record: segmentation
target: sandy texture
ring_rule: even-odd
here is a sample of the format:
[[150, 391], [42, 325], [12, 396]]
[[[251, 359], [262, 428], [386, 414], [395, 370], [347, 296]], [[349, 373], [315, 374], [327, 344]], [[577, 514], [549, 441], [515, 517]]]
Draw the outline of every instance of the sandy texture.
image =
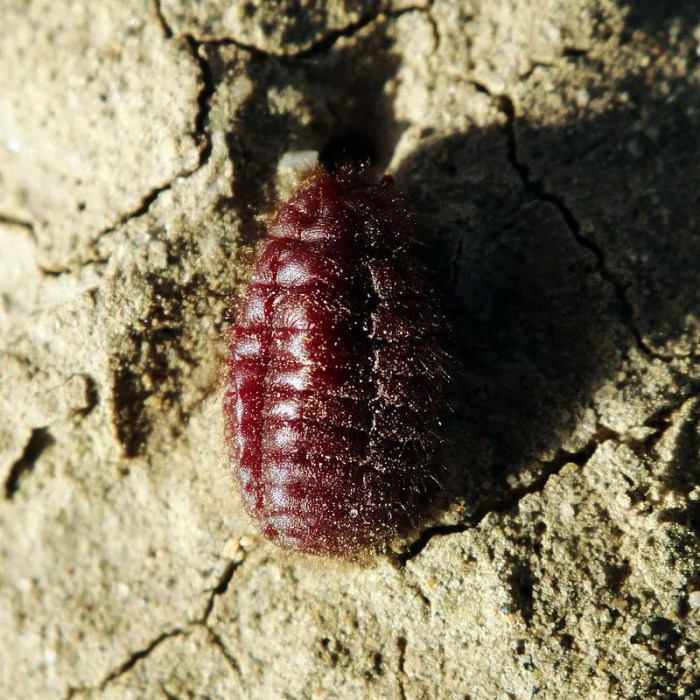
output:
[[[8, 0], [0, 35], [0, 698], [515, 698], [691, 698], [700, 695], [700, 222], [700, 11], [694, 2], [519, 0], [404, 2], [61, 2]], [[278, 167], [287, 152], [329, 149], [342, 143], [368, 150], [396, 179], [426, 223], [426, 251], [453, 327], [458, 362], [435, 516], [392, 552], [362, 565], [288, 556], [256, 537], [229, 482], [220, 411], [221, 362], [230, 303], [276, 193], [289, 187]]]

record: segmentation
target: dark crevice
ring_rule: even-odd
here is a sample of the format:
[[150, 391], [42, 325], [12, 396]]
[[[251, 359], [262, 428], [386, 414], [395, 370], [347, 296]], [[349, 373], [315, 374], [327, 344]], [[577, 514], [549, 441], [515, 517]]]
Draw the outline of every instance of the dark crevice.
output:
[[489, 88], [483, 83], [476, 80], [472, 79], [468, 82], [475, 88], [478, 93], [483, 94], [493, 99], [493, 95]]
[[172, 38], [174, 34], [171, 28], [166, 20], [162, 10], [161, 4], [160, 0], [154, 0], [154, 8], [156, 16], [163, 32], [164, 37], [168, 39]]
[[399, 563], [403, 565], [420, 554], [433, 537], [444, 536], [463, 532], [477, 527], [489, 515], [495, 513], [504, 514], [513, 511], [524, 497], [540, 492], [545, 486], [549, 478], [559, 473], [565, 465], [571, 463], [581, 466], [585, 465], [600, 444], [609, 437], [606, 432], [596, 435], [594, 440], [581, 450], [574, 452], [563, 450], [552, 460], [542, 465], [542, 472], [539, 477], [526, 487], [515, 489], [503, 499], [498, 501], [486, 501], [470, 516], [461, 522], [453, 524], [442, 524], [429, 527], [418, 536], [398, 558]]
[[198, 96], [198, 111], [195, 121], [195, 137], [200, 141], [200, 158], [197, 170], [206, 164], [210, 158], [213, 146], [212, 137], [208, 130], [211, 99], [216, 89], [216, 83], [213, 78], [210, 65], [200, 51], [200, 45], [193, 37], [188, 35], [185, 39], [199, 68], [203, 86]]
[[690, 401], [694, 400], [700, 396], [700, 384], [692, 384], [689, 392], [681, 398], [673, 403], [660, 409], [644, 421], [644, 426], [654, 429], [652, 433], [639, 443], [641, 447], [647, 454], [655, 449], [669, 428], [673, 426], [676, 414]]
[[381, 14], [377, 15], [366, 15], [354, 22], [344, 27], [331, 31], [325, 36], [307, 48], [291, 56], [296, 59], [308, 58], [320, 55], [326, 53], [342, 38], [349, 38], [366, 27], [370, 24], [378, 20]]
[[518, 77], [520, 81], [526, 81], [533, 75], [534, 71], [538, 68], [550, 68], [556, 65], [552, 62], [542, 61], [532, 61], [529, 66], [527, 70], [519, 74]]
[[22, 220], [12, 216], [0, 213], [0, 222], [9, 225], [24, 228], [31, 230], [33, 227], [29, 222]]
[[242, 678], [242, 672], [240, 666], [235, 658], [226, 647], [222, 639], [210, 628], [205, 626], [209, 637], [209, 641], [218, 649], [229, 665], [239, 678]]
[[370, 25], [384, 18], [391, 19], [412, 12], [429, 12], [434, 0], [429, 5], [408, 6], [392, 12], [382, 12], [362, 16], [357, 20], [343, 27], [331, 30], [325, 35], [307, 47], [292, 53], [278, 53], [260, 48], [254, 44], [247, 43], [234, 37], [219, 37], [208, 39], [202, 39], [194, 38], [197, 44], [214, 47], [221, 46], [232, 46], [258, 57], [273, 58], [283, 62], [291, 62], [320, 56], [329, 52], [340, 39], [352, 37]]
[[437, 537], [450, 535], [464, 532], [473, 526], [465, 522], [461, 522], [454, 524], [445, 524], [432, 526], [424, 530], [409, 546], [406, 551], [399, 555], [397, 558], [400, 564], [404, 565], [409, 561], [419, 555], [427, 545], [430, 540]]
[[[438, 25], [432, 11], [435, 4], [435, 0], [429, 0], [428, 6], [425, 8], [415, 8], [416, 11], [425, 11], [433, 35], [434, 45], [433, 55], [439, 51], [441, 43], [441, 37]], [[468, 38], [467, 55], [467, 65], [471, 65], [471, 37]], [[471, 20], [471, 16], [464, 19], [467, 21]]]
[[672, 426], [675, 414], [688, 402], [700, 396], [700, 385], [691, 385], [690, 390], [671, 404], [661, 408], [643, 422], [643, 427], [651, 427], [655, 431], [640, 441], [619, 433], [600, 424], [591, 442], [582, 449], [574, 453], [563, 450], [550, 462], [543, 464], [543, 473], [528, 486], [515, 490], [501, 501], [486, 501], [470, 517], [459, 523], [435, 525], [424, 530], [397, 559], [402, 566], [422, 552], [432, 538], [460, 533], [475, 528], [491, 513], [507, 513], [513, 510], [525, 496], [540, 492], [545, 486], [550, 477], [559, 473], [566, 464], [573, 463], [580, 467], [586, 464], [599, 445], [608, 440], [613, 440], [630, 448], [638, 457], [643, 458], [653, 451], [667, 430]]
[[42, 265], [37, 265], [37, 267], [44, 276], [57, 278], [69, 274], [75, 274], [76, 269], [93, 265], [98, 266], [107, 264], [109, 260], [106, 258], [95, 257], [95, 258], [81, 260], [77, 265], [71, 266], [48, 268]]
[[164, 641], [174, 637], [183, 635], [185, 632], [179, 628], [170, 632], [164, 633], [160, 635], [142, 649], [133, 653], [127, 660], [116, 669], [108, 674], [99, 685], [100, 690], [104, 690], [107, 685], [119, 677], [130, 671], [138, 662], [147, 657]]
[[611, 285], [617, 302], [622, 320], [631, 333], [639, 350], [645, 355], [662, 359], [667, 359], [651, 349], [645, 342], [635, 323], [633, 308], [626, 294], [625, 287], [616, 277], [608, 266], [603, 249], [596, 243], [585, 236], [582, 232], [582, 227], [573, 212], [562, 197], [546, 190], [541, 182], [533, 180], [529, 167], [519, 160], [515, 126], [516, 120], [515, 108], [512, 99], [506, 95], [492, 95], [485, 85], [472, 80], [475, 89], [490, 95], [494, 100], [497, 107], [506, 118], [505, 134], [507, 141], [507, 156], [509, 161], [521, 180], [525, 190], [533, 199], [553, 205], [559, 212], [577, 243], [594, 255], [596, 262], [596, 270], [601, 277]]
[[[163, 694], [167, 700], [181, 700], [180, 696], [176, 695], [168, 690], [163, 683], [160, 683], [160, 689]], [[194, 693], [191, 694], [194, 695]]]
[[419, 585], [407, 582], [407, 585], [411, 591], [413, 591], [416, 595], [425, 609], [425, 612], [428, 613], [432, 610], [432, 601], [426, 594]]
[[277, 59], [282, 61], [291, 58], [296, 58], [298, 54], [290, 56], [277, 54], [263, 50], [253, 44], [249, 44], [236, 38], [228, 37], [200, 38], [193, 35], [189, 35], [198, 46], [214, 49], [221, 47], [232, 47], [249, 54], [253, 57], [260, 58], [270, 58]]
[[202, 624], [206, 624], [215, 602], [216, 598], [225, 594], [236, 570], [241, 566], [244, 560], [235, 561], [231, 560], [226, 566], [218, 582], [212, 590], [201, 618], [198, 622]]
[[[168, 639], [188, 634], [188, 629], [203, 627], [207, 632], [210, 642], [219, 649], [231, 667], [240, 677], [241, 673], [240, 667], [235, 659], [228, 651], [220, 638], [206, 623], [213, 606], [215, 598], [225, 593], [236, 570], [244, 561], [230, 561], [225, 568], [218, 582], [212, 590], [203, 615], [200, 619], [189, 622], [186, 627], [175, 629], [169, 632], [162, 633], [142, 649], [135, 652], [123, 663], [105, 676], [96, 688], [70, 688], [66, 696], [66, 700], [74, 697], [78, 694], [90, 690], [104, 690], [110, 683], [132, 670], [139, 661], [146, 658], [163, 642]], [[163, 687], [163, 692], [169, 697], [177, 697], [167, 693]]]
[[33, 469], [35, 464], [46, 449], [55, 443], [55, 440], [49, 431], [47, 427], [40, 427], [33, 430], [21, 456], [11, 467], [7, 478], [5, 482], [5, 494], [6, 498], [11, 500], [17, 492], [24, 477]]
[[[208, 130], [210, 106], [210, 101], [217, 87], [206, 59], [199, 52], [199, 44], [193, 37], [186, 35], [184, 37], [193, 59], [198, 65], [202, 82], [202, 87], [197, 98], [198, 109], [195, 117], [193, 133], [199, 149], [198, 161], [196, 165], [179, 173], [169, 181], [161, 186], [155, 188], [145, 195], [138, 206], [120, 217], [116, 223], [102, 230], [95, 239], [95, 243], [99, 242], [102, 238], [114, 232], [121, 226], [148, 213], [151, 206], [163, 192], [169, 191], [178, 180], [192, 175], [202, 168], [208, 161], [211, 155], [213, 147], [211, 135]], [[164, 32], [169, 31], [168, 25], [164, 23]]]
[[161, 186], [154, 188], [144, 196], [137, 207], [119, 217], [117, 223], [101, 231], [96, 238], [97, 242], [103, 237], [114, 232], [121, 226], [133, 219], [139, 218], [147, 213], [151, 206], [163, 192], [168, 191], [172, 187], [174, 182], [179, 178], [191, 174], [195, 171], [180, 173], [170, 181]]
[[576, 59], [586, 57], [590, 52], [590, 50], [573, 46], [565, 47], [562, 52], [563, 57], [567, 58]]
[[624, 445], [633, 451], [635, 455], [641, 459], [648, 457], [655, 449], [669, 428], [673, 426], [676, 413], [687, 403], [699, 395], [699, 387], [693, 386], [690, 391], [672, 403], [662, 407], [655, 412], [642, 423], [642, 427], [650, 428], [654, 431], [642, 438], [635, 438], [628, 434], [623, 434], [600, 425], [596, 437], [599, 443], [606, 439], [611, 439]]
[[411, 12], [424, 12], [428, 13], [432, 6], [432, 2], [427, 6], [408, 6], [392, 12], [381, 12], [377, 14], [362, 17], [355, 22], [350, 24], [345, 27], [330, 31], [326, 36], [316, 42], [310, 47], [299, 52], [285, 57], [294, 59], [314, 57], [328, 52], [337, 42], [340, 38], [349, 38], [371, 24], [384, 18], [396, 18]]
[[401, 700], [407, 700], [407, 695], [404, 687], [405, 669], [405, 664], [407, 645], [407, 640], [403, 635], [397, 638], [398, 662], [398, 669], [397, 678], [399, 685], [399, 691]]
[[34, 226], [31, 222], [23, 220], [13, 216], [0, 213], [0, 224], [22, 228], [26, 230], [34, 243], [37, 243], [36, 232], [35, 234]]
[[262, 49], [254, 44], [250, 44], [232, 37], [220, 37], [208, 39], [192, 39], [199, 45], [210, 47], [232, 46], [257, 57], [272, 58], [285, 62], [295, 61], [307, 58], [313, 58], [328, 52], [340, 38], [349, 38], [382, 16], [382, 14], [365, 16], [345, 27], [334, 30], [307, 48], [294, 53], [284, 53], [280, 54]]
[[[69, 275], [73, 273], [73, 267], [55, 267], [52, 269], [50, 269], [41, 265], [37, 265], [40, 273], [46, 277], [61, 277], [64, 275]], [[87, 265], [89, 261], [81, 261], [80, 266]]]
[[92, 412], [99, 402], [99, 398], [98, 385], [96, 381], [92, 376], [85, 374], [81, 375], [85, 382], [85, 397], [86, 405], [76, 410], [75, 413], [80, 417], [84, 418]]

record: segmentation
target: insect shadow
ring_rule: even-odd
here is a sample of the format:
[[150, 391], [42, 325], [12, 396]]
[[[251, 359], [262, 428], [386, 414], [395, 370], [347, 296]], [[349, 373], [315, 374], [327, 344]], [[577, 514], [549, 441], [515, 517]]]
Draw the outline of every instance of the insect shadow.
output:
[[[593, 119], [546, 126], [515, 120], [515, 132], [494, 127], [438, 138], [429, 133], [395, 176], [429, 227], [428, 265], [433, 268], [453, 331], [453, 350], [459, 365], [453, 387], [454, 410], [447, 421], [448, 440], [444, 455], [446, 471], [443, 509], [456, 502], [464, 502], [467, 523], [492, 510], [512, 507], [523, 494], [540, 487], [547, 477], [568, 461], [584, 463], [606, 433], [599, 427], [584, 441], [573, 438], [575, 427], [593, 413], [595, 392], [606, 386], [619, 389], [618, 375], [630, 352], [638, 353], [651, 361], [688, 335], [688, 319], [700, 311], [696, 274], [700, 251], [700, 224], [696, 216], [700, 176], [698, 131], [690, 116], [661, 96], [651, 94], [645, 76], [629, 76], [622, 87], [631, 97], [630, 104], [619, 106]], [[647, 137], [638, 122], [647, 113], [665, 137], [657, 141]], [[518, 152], [518, 138], [528, 144], [525, 157]], [[671, 88], [680, 91], [689, 89], [680, 82]], [[679, 374], [679, 387], [690, 381]]]
[[669, 20], [676, 18], [688, 23], [687, 26], [692, 27], [696, 26], [700, 11], [696, 0], [616, 0], [621, 7], [628, 7], [629, 11], [626, 18], [626, 23], [630, 31], [640, 28], [653, 32]]
[[[544, 125], [516, 117], [512, 106], [502, 105], [510, 126], [478, 128], [444, 137], [429, 130], [394, 175], [414, 210], [422, 216], [427, 239], [425, 254], [451, 323], [456, 364], [443, 473], [438, 475], [444, 487], [437, 507], [448, 510], [456, 503], [466, 505], [466, 523], [491, 509], [511, 507], [523, 493], [536, 488], [566, 461], [586, 461], [602, 435], [574, 436], [575, 429], [592, 413], [596, 391], [614, 385], [627, 356], [635, 351], [650, 359], [687, 333], [687, 318], [698, 311], [698, 288], [693, 261], [700, 259], [700, 237], [696, 215], [700, 188], [697, 124], [679, 106], [690, 89], [680, 78], [669, 84], [669, 94], [679, 94], [675, 102], [656, 92], [647, 72], [604, 87], [610, 108], [597, 116]], [[232, 198], [222, 198], [220, 208], [236, 210], [246, 242], [254, 242], [263, 232], [262, 212], [274, 201], [273, 184], [278, 161], [286, 150], [318, 149], [329, 162], [359, 148], [379, 168], [385, 167], [402, 132], [385, 88], [401, 64], [383, 24], [352, 42], [292, 59], [264, 56], [245, 64], [253, 87], [225, 137], [235, 172]], [[696, 13], [689, 3], [663, 3], [663, 13], [647, 0], [629, 0], [629, 30]], [[305, 124], [271, 103], [270, 94], [288, 90], [300, 96], [314, 118]], [[222, 84], [236, 76], [237, 63], [214, 46], [208, 48], [213, 77]], [[628, 94], [627, 102], [614, 102], [615, 92]], [[584, 53], [569, 60], [588, 61]]]

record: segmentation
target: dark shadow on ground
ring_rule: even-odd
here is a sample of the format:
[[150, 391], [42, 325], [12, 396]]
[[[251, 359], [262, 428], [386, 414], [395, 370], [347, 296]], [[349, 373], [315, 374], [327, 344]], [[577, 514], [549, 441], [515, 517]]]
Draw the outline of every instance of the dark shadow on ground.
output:
[[[699, 311], [697, 263], [700, 258], [700, 227], [697, 216], [700, 192], [700, 101], [696, 87], [664, 74], [661, 50], [645, 71], [614, 85], [612, 79], [596, 86], [614, 97], [605, 113], [588, 112], [564, 124], [543, 125], [515, 117], [508, 128], [489, 127], [443, 137], [430, 130], [394, 175], [424, 222], [427, 235], [426, 259], [434, 273], [453, 331], [457, 370], [453, 388], [454, 411], [448, 420], [447, 474], [441, 506], [464, 502], [467, 516], [507, 504], [569, 460], [584, 462], [593, 447], [568, 440], [602, 386], [620, 387], [618, 374], [629, 351], [662, 354], [691, 337], [688, 320]], [[233, 207], [242, 219], [245, 242], [254, 242], [263, 232], [259, 214], [271, 208], [278, 159], [288, 150], [318, 150], [330, 155], [361, 142], [379, 170], [386, 166], [401, 133], [385, 88], [401, 64], [384, 23], [353, 41], [294, 59], [258, 56], [250, 63], [230, 59], [232, 49], [209, 44], [206, 49], [213, 79], [225, 86], [245, 66], [253, 88], [226, 136], [235, 171], [234, 197], [220, 201], [221, 209]], [[629, 2], [628, 28], [662, 26], [670, 19], [682, 18], [692, 34], [693, 3]], [[300, 95], [310, 119], [300, 124], [270, 96], [288, 90]], [[683, 392], [689, 382], [680, 374], [674, 391]]]
[[630, 29], [641, 28], [650, 33], [656, 32], [671, 20], [680, 19], [691, 29], [696, 26], [700, 16], [700, 7], [697, 0], [616, 0], [620, 6], [630, 8], [626, 20]]
[[[494, 127], [438, 139], [430, 135], [401, 166], [396, 178], [432, 232], [428, 256], [453, 326], [455, 351], [462, 369], [454, 383], [455, 411], [449, 422], [450, 439], [446, 459], [450, 474], [447, 501], [458, 499], [467, 504], [467, 514], [509, 504], [509, 497], [570, 459], [585, 461], [591, 450], [562, 447], [603, 384], [619, 388], [618, 374], [629, 349], [637, 346], [633, 325], [655, 346], [669, 348], [693, 335], [689, 319], [700, 312], [697, 278], [700, 255], [700, 224], [696, 215], [700, 201], [700, 139], [696, 113], [685, 111], [695, 92], [681, 81], [671, 87], [677, 101], [655, 95], [643, 76], [632, 76], [623, 87], [635, 99], [592, 119], [550, 127], [517, 121], [516, 135], [529, 141], [529, 155], [544, 179], [524, 184], [514, 174], [505, 151], [506, 134]], [[680, 373], [675, 389], [681, 392], [691, 387], [691, 380]], [[669, 137], [643, 140], [644, 131], [652, 128]], [[612, 285], [602, 273], [603, 264], [618, 281]], [[593, 246], [582, 245], [577, 234], [590, 236]], [[563, 197], [541, 197], [543, 191], [563, 192]]]

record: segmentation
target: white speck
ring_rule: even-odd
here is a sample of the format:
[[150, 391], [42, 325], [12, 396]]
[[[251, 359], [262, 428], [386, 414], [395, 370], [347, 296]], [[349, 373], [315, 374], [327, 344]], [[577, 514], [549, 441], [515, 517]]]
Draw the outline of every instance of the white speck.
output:
[[688, 603], [691, 609], [700, 609], [700, 590], [696, 590], [689, 593], [688, 598]]
[[13, 153], [18, 153], [21, 147], [21, 141], [17, 138], [12, 136], [6, 139], [5, 145], [7, 150]]
[[358, 516], [358, 510], [354, 508], [353, 507], [350, 511], [350, 517], [355, 518]]
[[17, 586], [18, 590], [25, 594], [29, 593], [34, 587], [34, 581], [30, 578], [22, 578], [17, 582]]
[[116, 593], [117, 597], [121, 599], [125, 599], [129, 596], [130, 592], [130, 587], [126, 584], [122, 582], [116, 585]]
[[579, 108], [584, 108], [589, 104], [590, 100], [590, 95], [587, 90], [583, 89], [577, 93], [576, 98], [576, 103]]
[[279, 170], [291, 170], [297, 172], [306, 169], [314, 168], [318, 160], [318, 153], [315, 151], [308, 150], [306, 151], [289, 151], [284, 154], [279, 163]]

